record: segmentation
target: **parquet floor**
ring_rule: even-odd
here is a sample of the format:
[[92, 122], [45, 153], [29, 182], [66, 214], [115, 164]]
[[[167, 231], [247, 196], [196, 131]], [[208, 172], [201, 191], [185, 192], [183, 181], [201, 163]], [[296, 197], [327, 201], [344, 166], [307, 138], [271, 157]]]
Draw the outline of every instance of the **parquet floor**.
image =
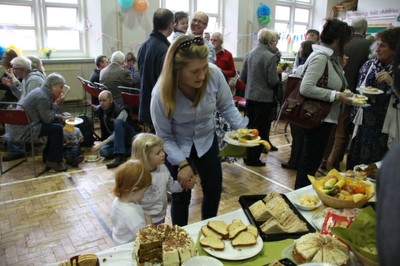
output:
[[[112, 190], [114, 182], [113, 171], [106, 168], [104, 160], [92, 163], [83, 163], [77, 168], [70, 168], [68, 172], [62, 173], [49, 172], [37, 178], [32, 177], [32, 167], [31, 162], [25, 163], [0, 177], [0, 265], [39, 265], [64, 260], [74, 255], [84, 253], [95, 253], [114, 246], [111, 237], [111, 222], [109, 216], [109, 211], [113, 197]], [[241, 159], [234, 163], [223, 163], [224, 178], [223, 183], [223, 192], [219, 210], [219, 215], [239, 208], [238, 197], [244, 194], [264, 194], [274, 191], [285, 193], [291, 190], [294, 185], [295, 171], [282, 169], [280, 164], [288, 159], [290, 151], [290, 145], [284, 134], [284, 123], [279, 123], [275, 132], [271, 132], [271, 140], [280, 150], [261, 156], [267, 165], [263, 167], [249, 167], [243, 164]], [[195, 186], [190, 207], [190, 223], [200, 221], [200, 209], [202, 193], [200, 186]], [[38, 161], [37, 166], [44, 167]]]

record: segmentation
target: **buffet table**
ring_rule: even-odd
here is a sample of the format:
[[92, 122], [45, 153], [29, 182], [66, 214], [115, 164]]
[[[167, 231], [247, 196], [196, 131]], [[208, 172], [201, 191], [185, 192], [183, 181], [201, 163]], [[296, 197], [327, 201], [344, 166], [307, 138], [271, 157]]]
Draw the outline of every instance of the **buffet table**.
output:
[[[286, 239], [286, 240], [267, 242], [263, 242], [264, 246], [261, 255], [257, 255], [258, 258], [251, 258], [246, 260], [234, 261], [223, 261], [224, 265], [265, 265], [274, 260], [285, 257], [285, 252], [293, 243], [294, 239]], [[117, 266], [128, 266], [136, 265], [132, 258], [131, 254], [133, 246], [133, 242], [114, 247], [97, 253], [100, 263], [100, 265]], [[198, 242], [199, 234], [201, 226], [205, 225], [210, 220], [222, 220], [229, 224], [234, 219], [241, 219], [245, 224], [249, 224], [249, 221], [241, 207], [240, 209], [206, 220], [201, 221], [188, 225], [184, 227], [192, 237], [194, 242], [197, 243], [197, 247], [199, 247]], [[296, 201], [303, 194], [316, 194], [311, 185], [285, 194], [292, 202]], [[304, 217], [306, 219], [313, 225], [312, 220], [312, 216], [317, 213], [321, 212], [324, 207], [321, 205], [320, 207], [312, 211], [305, 211], [299, 210]], [[207, 255], [204, 251], [200, 249], [199, 254], [202, 255]], [[58, 265], [57, 263], [49, 265]], [[351, 265], [356, 265], [359, 263], [353, 264]]]

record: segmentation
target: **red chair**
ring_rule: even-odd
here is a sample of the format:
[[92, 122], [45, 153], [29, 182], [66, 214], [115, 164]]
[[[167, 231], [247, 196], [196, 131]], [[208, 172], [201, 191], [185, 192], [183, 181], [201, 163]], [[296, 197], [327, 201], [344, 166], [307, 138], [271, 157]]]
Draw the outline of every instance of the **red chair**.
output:
[[[234, 95], [233, 98], [233, 100], [235, 104], [238, 108], [245, 108], [246, 106], [246, 98], [241, 96]], [[243, 92], [243, 96], [246, 88], [246, 84], [242, 81], [239, 78], [236, 83], [236, 88], [235, 92], [237, 92], [239, 90]]]
[[139, 113], [140, 99], [140, 95], [139, 93], [135, 93], [121, 92], [123, 103], [131, 109], [131, 117], [135, 120], [137, 120], [139, 117]]
[[[34, 177], [41, 175], [44, 171], [40, 172], [41, 173], [36, 173], [35, 160], [34, 142], [33, 135], [33, 131], [31, 123], [26, 111], [23, 106], [17, 103], [13, 102], [0, 102], [0, 106], [11, 106], [11, 109], [0, 109], [0, 123], [4, 124], [15, 125], [23, 125], [29, 127], [29, 140], [31, 148], [32, 162], [33, 167]], [[6, 169], [3, 169], [3, 163], [2, 156], [0, 156], [0, 169], [1, 175], [13, 169], [28, 160], [28, 155], [24, 144], [24, 150], [25, 156], [22, 160], [15, 163]]]
[[[93, 121], [93, 110], [97, 108], [98, 106], [98, 104], [93, 102], [92, 99], [92, 97], [97, 99], [102, 89], [97, 86], [88, 80], [85, 79], [79, 76], [76, 77], [80, 80], [80, 81], [85, 92], [85, 100], [86, 106], [91, 106], [91, 117]], [[86, 107], [85, 109], [85, 116], [86, 114]]]

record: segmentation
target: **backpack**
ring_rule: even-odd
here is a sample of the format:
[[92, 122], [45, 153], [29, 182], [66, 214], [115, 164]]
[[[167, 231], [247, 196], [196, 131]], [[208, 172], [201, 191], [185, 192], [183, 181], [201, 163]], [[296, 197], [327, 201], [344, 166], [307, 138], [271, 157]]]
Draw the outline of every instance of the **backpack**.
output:
[[91, 147], [94, 145], [94, 141], [97, 140], [97, 136], [94, 131], [93, 126], [90, 120], [87, 116], [84, 115], [78, 116], [84, 121], [80, 124], [75, 126], [79, 128], [83, 136], [84, 140], [81, 144], [81, 146], [87, 147]]

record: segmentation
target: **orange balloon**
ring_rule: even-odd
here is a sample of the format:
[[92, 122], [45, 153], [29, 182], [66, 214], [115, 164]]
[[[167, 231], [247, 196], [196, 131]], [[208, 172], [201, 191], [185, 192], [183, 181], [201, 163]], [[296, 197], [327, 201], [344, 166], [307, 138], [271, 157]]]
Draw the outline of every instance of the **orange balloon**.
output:
[[142, 12], [146, 11], [149, 5], [150, 4], [146, 1], [148, 0], [135, 0], [134, 3], [134, 7], [136, 11], [137, 9], [137, 11], [142, 13]]

